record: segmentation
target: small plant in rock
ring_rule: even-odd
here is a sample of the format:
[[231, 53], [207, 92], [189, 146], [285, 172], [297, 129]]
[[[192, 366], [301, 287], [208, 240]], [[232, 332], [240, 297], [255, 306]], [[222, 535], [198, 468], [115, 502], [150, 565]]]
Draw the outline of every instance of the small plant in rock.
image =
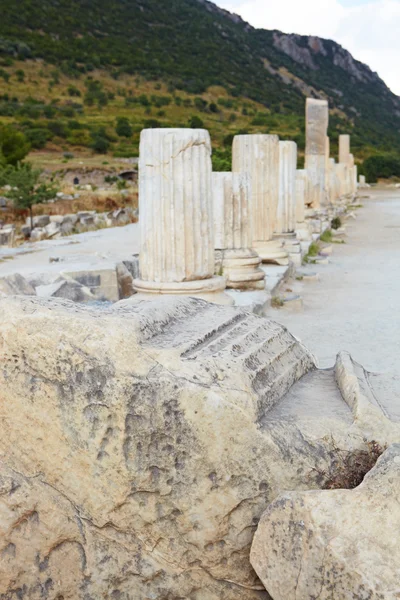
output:
[[318, 256], [319, 252], [319, 247], [318, 243], [314, 242], [312, 242], [309, 248], [307, 256], [310, 257], [314, 257]]
[[331, 243], [332, 241], [332, 232], [329, 228], [328, 230], [325, 230], [320, 237], [320, 240], [325, 243]]
[[331, 224], [332, 229], [337, 230], [340, 228], [341, 228], [342, 224], [341, 219], [338, 217], [336, 217], [332, 219]]
[[282, 298], [278, 296], [274, 296], [271, 300], [271, 307], [274, 308], [281, 308], [284, 306], [284, 302]]

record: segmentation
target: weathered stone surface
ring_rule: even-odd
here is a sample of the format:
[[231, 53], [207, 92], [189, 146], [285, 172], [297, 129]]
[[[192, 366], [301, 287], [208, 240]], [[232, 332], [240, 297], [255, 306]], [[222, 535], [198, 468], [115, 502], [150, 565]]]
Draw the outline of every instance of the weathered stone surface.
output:
[[362, 423], [374, 437], [378, 429], [395, 436], [395, 424], [382, 420], [365, 408], [358, 378], [344, 358], [337, 370], [338, 390], [334, 370], [318, 372], [310, 355], [281, 325], [234, 308], [218, 306], [194, 299], [163, 298], [155, 302], [121, 302], [112, 306], [86, 307], [59, 299], [23, 298], [0, 300], [0, 347], [2, 366], [0, 373], [0, 443], [1, 471], [6, 491], [0, 498], [0, 533], [3, 556], [0, 592], [7, 599], [20, 589], [22, 600], [59, 597], [74, 600], [120, 598], [124, 600], [171, 599], [210, 600], [266, 600], [268, 596], [249, 564], [250, 545], [260, 516], [282, 490], [320, 488], [332, 464], [332, 439], [345, 450], [359, 446], [363, 439]]
[[45, 285], [41, 285], [36, 288], [36, 294], [40, 297], [51, 298], [49, 297], [60, 298], [80, 303], [94, 302], [97, 299], [90, 289], [73, 280], [60, 278], [54, 283]]
[[353, 491], [347, 490], [295, 492], [282, 495], [268, 507], [261, 520], [252, 545], [251, 562], [274, 600], [318, 599], [323, 600], [394, 600], [400, 596], [400, 552], [398, 540], [400, 528], [400, 444], [390, 447], [378, 461], [375, 467], [365, 478], [363, 483]]
[[14, 274], [1, 278], [0, 279], [0, 290], [3, 294], [7, 296], [22, 295], [35, 295], [35, 290], [26, 279], [19, 274]]
[[105, 300], [112, 302], [116, 302], [120, 299], [118, 281], [116, 268], [94, 268], [80, 271], [62, 271], [61, 275], [68, 279], [73, 279], [81, 285], [89, 289], [95, 298], [102, 301]]

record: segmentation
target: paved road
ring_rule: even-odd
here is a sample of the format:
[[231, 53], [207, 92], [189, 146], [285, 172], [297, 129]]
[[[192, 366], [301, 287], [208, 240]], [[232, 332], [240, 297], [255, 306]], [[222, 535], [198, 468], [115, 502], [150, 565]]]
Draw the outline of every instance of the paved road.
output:
[[292, 288], [302, 294], [304, 301], [304, 312], [291, 313], [284, 309], [271, 311], [271, 316], [288, 327], [291, 332], [302, 340], [316, 355], [322, 368], [332, 366], [338, 351], [347, 349], [359, 363], [371, 371], [400, 371], [400, 190], [371, 192], [369, 199], [362, 199], [363, 208], [357, 211], [358, 219], [347, 221], [348, 235], [345, 245], [334, 245], [334, 252], [329, 265], [312, 266], [312, 270], [320, 274], [320, 282], [295, 282]]

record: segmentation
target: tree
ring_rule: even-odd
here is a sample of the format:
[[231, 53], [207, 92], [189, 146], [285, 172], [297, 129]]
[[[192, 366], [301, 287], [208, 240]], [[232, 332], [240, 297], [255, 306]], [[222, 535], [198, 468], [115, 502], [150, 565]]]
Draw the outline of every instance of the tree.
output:
[[118, 117], [117, 122], [116, 129], [116, 133], [119, 135], [117, 136], [129, 138], [133, 135], [133, 130], [129, 122], [128, 118], [124, 117]]
[[204, 124], [201, 118], [196, 115], [193, 115], [189, 120], [189, 127], [195, 129], [199, 129], [204, 128]]
[[24, 135], [13, 128], [9, 126], [0, 126], [0, 166], [9, 165], [7, 164], [15, 165], [26, 157], [30, 149], [30, 144]]
[[57, 190], [54, 185], [39, 181], [42, 171], [33, 169], [30, 163], [26, 163], [15, 166], [9, 166], [4, 169], [0, 176], [1, 183], [6, 183], [12, 188], [4, 195], [12, 201], [15, 208], [24, 209], [29, 209], [31, 225], [33, 229], [33, 206], [42, 203], [47, 202], [55, 196]]

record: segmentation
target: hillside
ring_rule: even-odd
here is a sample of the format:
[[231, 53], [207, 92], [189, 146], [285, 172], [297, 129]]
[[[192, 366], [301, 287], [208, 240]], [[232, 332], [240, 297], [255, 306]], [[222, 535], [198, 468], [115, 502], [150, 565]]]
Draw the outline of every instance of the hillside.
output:
[[[94, 144], [94, 137], [108, 137], [112, 150], [124, 154], [137, 149], [138, 130], [145, 125], [188, 125], [196, 116], [210, 129], [217, 147], [229, 148], [229, 137], [240, 130], [276, 132], [294, 137], [301, 148], [304, 144], [304, 100], [307, 95], [328, 98], [331, 109], [330, 133], [334, 146], [339, 132], [354, 130], [353, 147], [364, 155], [378, 150], [400, 152], [400, 99], [391, 92], [380, 78], [336, 43], [318, 38], [283, 34], [277, 31], [258, 30], [206, 0], [98, 0], [21, 0], [17, 3], [3, 2], [0, 26], [0, 75], [4, 82], [0, 116], [18, 123], [19, 128], [43, 130], [29, 134], [35, 148], [52, 142], [65, 147], [86, 147]], [[115, 136], [115, 119], [123, 115], [131, 121], [133, 136]]]

